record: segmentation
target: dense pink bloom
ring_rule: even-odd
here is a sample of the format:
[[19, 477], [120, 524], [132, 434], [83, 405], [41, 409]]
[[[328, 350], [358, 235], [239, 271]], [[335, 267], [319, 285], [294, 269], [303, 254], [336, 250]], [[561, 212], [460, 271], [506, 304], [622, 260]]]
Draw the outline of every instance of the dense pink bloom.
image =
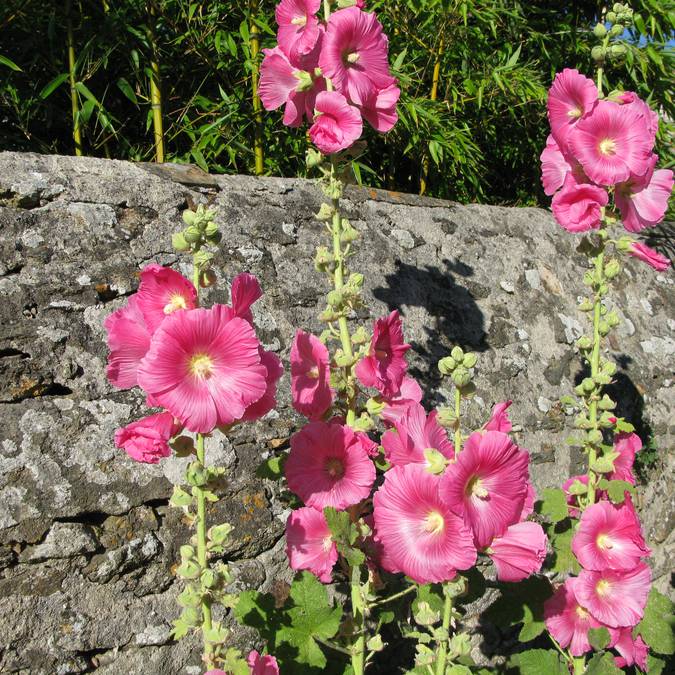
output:
[[321, 418], [331, 406], [333, 399], [333, 392], [330, 386], [330, 356], [326, 347], [315, 335], [297, 330], [290, 352], [292, 404], [296, 410], [310, 419], [317, 420]]
[[557, 190], [561, 188], [568, 173], [572, 172], [572, 166], [566, 159], [552, 135], [548, 135], [546, 145], [540, 156], [542, 174], [541, 179], [545, 194], [549, 196], [554, 195]]
[[619, 96], [618, 102], [634, 109], [645, 119], [646, 125], [653, 142], [656, 136], [659, 121], [658, 114], [650, 108], [648, 104], [637, 96], [634, 92], [626, 91]]
[[622, 628], [609, 628], [610, 636], [610, 642], [609, 647], [615, 649], [622, 657], [615, 659], [618, 667], [622, 668], [636, 664], [639, 666], [642, 671], [647, 672], [647, 658], [649, 649], [640, 636], [634, 639], [632, 635], [632, 627], [626, 627]]
[[518, 522], [528, 492], [528, 472], [529, 454], [515, 444], [508, 435], [497, 431], [472, 433], [455, 462], [449, 466], [441, 480], [440, 496], [458, 513], [462, 516], [473, 531], [476, 547], [481, 549], [489, 545], [493, 539], [505, 533], [509, 525]]
[[383, 397], [382, 400], [385, 406], [381, 414], [382, 418], [386, 424], [392, 424], [403, 416], [408, 409], [415, 404], [420, 402], [422, 398], [422, 392], [421, 388], [415, 379], [406, 375], [401, 382], [400, 390], [394, 395], [390, 397]]
[[162, 323], [166, 316], [178, 310], [195, 308], [197, 304], [197, 293], [193, 284], [179, 273], [169, 268], [154, 264], [145, 267], [140, 273], [140, 284], [138, 292], [138, 305], [143, 315], [147, 327], [151, 336]]
[[168, 442], [180, 429], [171, 414], [165, 412], [152, 415], [131, 423], [125, 427], [117, 430], [114, 438], [116, 447], [124, 449], [131, 458], [139, 462], [155, 464], [162, 458], [170, 456], [171, 452]]
[[321, 509], [328, 505], [341, 510], [368, 497], [375, 478], [375, 468], [361, 440], [350, 427], [335, 423], [311, 422], [291, 437], [291, 450], [284, 466], [288, 487], [300, 497], [306, 505]]
[[379, 132], [384, 133], [388, 132], [396, 123], [398, 119], [396, 108], [397, 103], [400, 97], [400, 89], [393, 84], [383, 89], [375, 91], [364, 102], [359, 108], [363, 116], [373, 128]]
[[150, 347], [150, 334], [147, 328], [139, 304], [137, 293], [130, 297], [127, 305], [109, 315], [104, 322], [104, 326], [107, 332], [107, 343], [110, 350], [107, 368], [107, 376], [112, 385], [121, 389], [132, 388], [138, 384], [137, 373], [140, 363]]
[[279, 46], [291, 60], [296, 60], [314, 49], [320, 34], [320, 25], [316, 14], [321, 5], [321, 0], [281, 0], [275, 11], [275, 17], [279, 27], [277, 35]]
[[588, 630], [592, 628], [600, 628], [601, 624], [578, 600], [576, 592], [580, 581], [577, 577], [570, 577], [565, 582], [544, 605], [544, 615], [546, 627], [551, 636], [564, 648], [569, 647], [570, 653], [574, 656], [579, 656], [591, 650], [591, 646], [588, 640]]
[[668, 203], [673, 187], [673, 173], [671, 169], [654, 170], [658, 159], [657, 155], [652, 155], [647, 172], [643, 176], [631, 175], [629, 180], [616, 186], [615, 198], [616, 204], [620, 210], [625, 229], [631, 232], [638, 232], [647, 227], [653, 227], [663, 219], [667, 209]]
[[513, 582], [521, 581], [540, 570], [547, 553], [547, 537], [539, 523], [529, 522], [521, 522], [510, 526], [503, 535], [495, 538], [490, 545], [486, 552], [494, 562], [498, 579], [502, 581]]
[[580, 120], [592, 110], [596, 103], [598, 96], [598, 91], [593, 81], [587, 78], [574, 69], [564, 69], [562, 73], [558, 73], [548, 93], [548, 115], [553, 136], [558, 145], [563, 151], [567, 151], [567, 142], [572, 131]]
[[640, 563], [628, 571], [611, 570], [595, 571], [582, 570], [579, 575], [575, 593], [580, 603], [590, 611], [595, 618], [611, 627], [635, 626], [642, 618], [651, 580], [650, 568], [644, 563]]
[[569, 173], [562, 189], [555, 194], [552, 201], [552, 212], [557, 222], [568, 231], [577, 233], [599, 228], [602, 214], [601, 208], [607, 205], [609, 199], [607, 191], [600, 187], [585, 183], [578, 183]]
[[571, 152], [580, 163], [591, 180], [598, 184], [609, 185], [625, 181], [633, 174], [644, 175], [648, 169], [653, 143], [643, 117], [635, 109], [606, 100], [598, 101], [592, 112], [577, 124], [569, 139]]
[[351, 7], [334, 12], [330, 17], [320, 58], [320, 66], [324, 76], [330, 78], [336, 88], [357, 105], [368, 105], [378, 91], [385, 90], [396, 82], [390, 74], [388, 60], [388, 40], [375, 14], [367, 13], [356, 7]]
[[629, 251], [629, 254], [639, 259], [658, 271], [665, 271], [669, 269], [671, 264], [669, 259], [646, 245], [638, 242], [633, 242]]
[[250, 675], [279, 675], [280, 671], [276, 658], [270, 655], [260, 655], [256, 650], [252, 650], [246, 659], [250, 669]]
[[601, 501], [586, 508], [583, 513], [577, 530], [572, 541], [572, 549], [579, 562], [585, 569], [601, 571], [606, 569], [621, 570], [632, 570], [639, 562], [641, 557], [650, 555], [650, 551], [645, 544], [638, 518], [631, 501], [627, 499], [622, 505], [615, 505], [606, 501]]
[[614, 460], [614, 470], [609, 476], [609, 480], [623, 480], [635, 485], [635, 477], [632, 470], [636, 455], [642, 448], [642, 442], [638, 435], [634, 433], [619, 433], [614, 438], [613, 451], [619, 453], [618, 457]]
[[398, 313], [395, 309], [388, 316], [380, 318], [375, 322], [373, 335], [368, 355], [359, 361], [355, 369], [356, 376], [364, 386], [377, 388], [385, 397], [395, 396], [401, 388], [407, 367], [404, 355], [411, 346], [403, 342], [403, 333], [401, 321]]
[[382, 546], [382, 567], [393, 573], [402, 572], [419, 583], [440, 582], [454, 578], [458, 569], [463, 570], [472, 567], [476, 561], [476, 551], [472, 543], [471, 533], [460, 517], [453, 513], [439, 495], [439, 477], [430, 473], [421, 465], [410, 464], [395, 467], [386, 472], [384, 483], [373, 497], [374, 509], [375, 536]]
[[338, 558], [338, 552], [323, 512], [311, 507], [302, 507], [292, 512], [288, 519], [286, 527], [286, 549], [290, 566], [293, 570], [309, 570], [324, 583], [330, 583], [332, 570]]
[[241, 418], [242, 421], [254, 421], [261, 418], [273, 409], [276, 405], [276, 396], [277, 384], [284, 371], [280, 358], [272, 352], [259, 348], [260, 360], [262, 366], [264, 366], [267, 372], [266, 377], [266, 389], [262, 396], [256, 401], [248, 405], [244, 413]]
[[235, 316], [245, 319], [248, 323], [253, 324], [253, 318], [251, 308], [254, 303], [262, 297], [263, 293], [258, 280], [254, 275], [247, 273], [240, 273], [233, 279], [231, 289], [231, 305]]
[[326, 91], [318, 94], [316, 98], [314, 122], [309, 131], [310, 139], [323, 154], [332, 154], [349, 147], [360, 137], [363, 129], [361, 115], [357, 108], [349, 104], [344, 96], [340, 93], [335, 91], [330, 92]]
[[181, 421], [189, 431], [208, 433], [218, 426], [228, 425], [241, 418], [249, 405], [260, 399], [267, 389], [267, 369], [261, 362], [259, 344], [252, 326], [246, 321], [235, 316], [231, 307], [216, 304], [210, 309], [201, 308], [169, 315], [154, 335], [150, 349], [143, 359], [138, 370], [138, 384], [151, 396], [156, 404], [165, 408]]
[[493, 408], [491, 417], [482, 429], [489, 431], [499, 431], [505, 433], [509, 433], [512, 429], [512, 425], [507, 412], [513, 401], [509, 400], [508, 401], [497, 403]]
[[425, 449], [435, 449], [448, 459], [452, 459], [454, 455], [454, 446], [448, 439], [445, 429], [436, 422], [437, 412], [433, 411], [427, 416], [423, 407], [418, 404], [410, 406], [407, 412], [398, 420], [394, 424], [394, 428], [385, 432], [381, 439], [387, 461], [393, 465], [404, 465], [410, 463], [426, 464]]
[[379, 444], [374, 441], [364, 432], [355, 432], [358, 439], [366, 453], [369, 457], [374, 458], [379, 455]]

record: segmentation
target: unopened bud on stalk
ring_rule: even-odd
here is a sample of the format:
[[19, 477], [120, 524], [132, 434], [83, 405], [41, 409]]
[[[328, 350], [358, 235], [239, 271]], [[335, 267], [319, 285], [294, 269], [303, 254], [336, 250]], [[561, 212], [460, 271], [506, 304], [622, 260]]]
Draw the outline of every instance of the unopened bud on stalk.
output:
[[474, 368], [477, 363], [478, 358], [475, 353], [466, 353], [461, 364], [466, 368], [469, 369]]
[[192, 226], [196, 223], [196, 213], [188, 208], [187, 210], [183, 211], [182, 216], [183, 220], [187, 226]]
[[606, 14], [606, 21], [610, 23], [611, 24], [615, 24], [617, 20], [617, 15], [615, 12], [611, 11]]
[[455, 346], [451, 351], [451, 355], [457, 362], [461, 362], [464, 357], [464, 353], [460, 346]]
[[190, 226], [184, 231], [183, 235], [186, 241], [191, 244], [200, 241], [202, 235], [198, 228], [194, 226]]
[[605, 275], [607, 279], [613, 279], [619, 274], [621, 269], [619, 261], [615, 259], [612, 259], [606, 264], [605, 269]]
[[172, 235], [172, 245], [175, 250], [179, 252], [184, 252], [190, 250], [190, 245], [187, 241], [182, 233], [176, 233]]
[[465, 387], [467, 385], [471, 382], [471, 373], [467, 369], [462, 366], [458, 366], [452, 373], [452, 380], [455, 385], [459, 388]]
[[587, 350], [591, 348], [593, 344], [591, 338], [584, 335], [578, 339], [576, 345], [581, 350]]
[[437, 409], [437, 416], [436, 420], [441, 426], [447, 429], [455, 429], [457, 422], [457, 418], [453, 409], [446, 407], [441, 407]]
[[615, 44], [610, 46], [610, 56], [614, 58], [618, 58], [623, 57], [627, 53], [627, 49], [625, 45], [621, 44]]
[[593, 429], [587, 433], [587, 437], [588, 443], [594, 445], [598, 445], [602, 443], [603, 437], [601, 431], [597, 429]]
[[334, 208], [328, 204], [324, 202], [322, 203], [318, 213], [316, 215], [317, 220], [322, 222], [326, 222], [331, 220], [335, 212]]
[[456, 360], [450, 356], [449, 357], [445, 357], [438, 362], [438, 368], [442, 375], [450, 375], [454, 370], [457, 366]]
[[318, 151], [313, 148], [308, 148], [306, 155], [306, 164], [309, 169], [314, 168], [318, 166], [323, 162], [324, 156]]
[[605, 37], [607, 33], [607, 31], [604, 25], [600, 23], [598, 23], [595, 27], [593, 31], [595, 36], [601, 39]]
[[597, 44], [591, 51], [591, 55], [593, 59], [596, 63], [603, 63], [606, 57], [606, 48]]
[[182, 560], [192, 560], [195, 556], [195, 551], [193, 547], [189, 545], [184, 545], [179, 548], [180, 555]]
[[342, 226], [342, 231], [340, 237], [341, 243], [350, 243], [357, 240], [360, 236], [360, 233], [353, 227], [349, 221], [343, 219]]

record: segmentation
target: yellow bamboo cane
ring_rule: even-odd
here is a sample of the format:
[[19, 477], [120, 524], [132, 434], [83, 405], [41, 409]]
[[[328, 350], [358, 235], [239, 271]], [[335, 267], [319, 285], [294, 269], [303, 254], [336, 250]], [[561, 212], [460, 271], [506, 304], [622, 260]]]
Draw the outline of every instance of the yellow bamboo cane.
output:
[[79, 116], [79, 102], [76, 87], [76, 64], [72, 18], [72, 5], [71, 0], [67, 0], [66, 4], [67, 36], [67, 46], [70, 88], [73, 132], [72, 133], [75, 146], [75, 153], [77, 157], [83, 155], [82, 144], [82, 139]]
[[153, 124], [155, 155], [155, 161], [162, 164], [165, 160], [164, 139], [162, 112], [162, 102], [160, 68], [158, 61], [158, 53], [155, 35], [155, 22], [156, 14], [153, 1], [148, 4], [148, 21], [146, 29], [146, 35], [151, 55], [151, 61], [150, 66], [151, 72], [150, 83], [151, 105]]
[[[441, 36], [438, 49], [436, 53], [436, 58], [432, 78], [432, 86], [430, 94], [430, 101], [437, 101], [440, 74], [441, 61], [444, 45], [444, 38]], [[423, 161], [422, 172], [420, 178], [420, 195], [424, 195], [427, 189], [428, 179], [430, 168], [430, 157], [428, 152], [426, 152]]]
[[260, 50], [260, 35], [258, 26], [255, 22], [255, 18], [258, 10], [258, 4], [257, 0], [253, 0], [250, 4], [250, 49], [252, 65], [252, 97], [254, 116], [254, 143], [255, 165], [255, 175], [262, 175], [264, 171], [263, 123], [261, 100], [258, 93], [259, 71], [258, 55]]

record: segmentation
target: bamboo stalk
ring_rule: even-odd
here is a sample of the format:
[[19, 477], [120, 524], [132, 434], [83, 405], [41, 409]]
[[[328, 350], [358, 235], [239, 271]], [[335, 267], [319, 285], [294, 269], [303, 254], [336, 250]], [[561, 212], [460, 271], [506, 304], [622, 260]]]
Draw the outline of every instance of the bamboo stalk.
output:
[[162, 112], [162, 102], [160, 68], [158, 61], [155, 28], [156, 11], [153, 2], [148, 2], [148, 21], [146, 29], [146, 35], [150, 49], [151, 55], [151, 61], [150, 66], [152, 74], [150, 81], [151, 107], [152, 111], [155, 154], [155, 161], [162, 164], [165, 160], [164, 138]]
[[258, 93], [259, 71], [258, 55], [260, 50], [260, 35], [258, 27], [254, 20], [258, 10], [258, 0], [252, 0], [250, 7], [250, 49], [252, 65], [252, 99], [254, 114], [254, 143], [255, 165], [255, 175], [262, 175], [264, 171], [263, 123], [262, 111], [262, 104]]
[[83, 152], [82, 147], [82, 139], [79, 116], [79, 102], [76, 87], [76, 64], [72, 18], [72, 5], [71, 0], [67, 0], [66, 5], [67, 37], [67, 46], [71, 102], [72, 122], [72, 133], [75, 146], [75, 152], [76, 156], [82, 156]]
[[[436, 101], [438, 96], [438, 87], [440, 76], [441, 59], [443, 54], [444, 44], [444, 37], [441, 36], [438, 49], [436, 53], [436, 60], [434, 66], [430, 96], [430, 101]], [[423, 158], [422, 171], [420, 178], [420, 195], [424, 195], [427, 189], [430, 166], [430, 157], [428, 151]]]

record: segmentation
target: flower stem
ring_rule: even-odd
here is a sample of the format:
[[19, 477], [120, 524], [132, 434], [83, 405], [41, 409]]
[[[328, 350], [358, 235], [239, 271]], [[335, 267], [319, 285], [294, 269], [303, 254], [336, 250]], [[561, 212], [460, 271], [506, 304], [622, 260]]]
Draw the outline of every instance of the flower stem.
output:
[[365, 617], [365, 607], [361, 584], [361, 570], [359, 565], [352, 568], [351, 577], [351, 595], [353, 619], [357, 637], [351, 648], [351, 662], [354, 675], [363, 675], [364, 671], [366, 639], [364, 631]]
[[[197, 487], [197, 556], [199, 565], [202, 571], [208, 568], [207, 550], [206, 503], [205, 489], [201, 487]], [[213, 654], [213, 646], [207, 639], [207, 633], [212, 628], [211, 605], [210, 600], [206, 597], [202, 596], [201, 604], [202, 614], [202, 633], [204, 644], [204, 660], [210, 666]], [[196, 439], [197, 443], [197, 461], [205, 467], [205, 458], [204, 435], [198, 432]]]
[[161, 78], [158, 57], [158, 52], [155, 34], [156, 9], [151, 1], [148, 6], [148, 23], [146, 29], [146, 36], [151, 53], [150, 72], [151, 70], [150, 81], [151, 107], [152, 112], [155, 155], [155, 161], [163, 164], [165, 157], [162, 109]]
[[573, 657], [573, 671], [574, 675], [583, 675], [586, 669], [586, 665], [585, 656], [579, 657]]
[[76, 87], [76, 63], [72, 19], [72, 8], [71, 1], [69, 0], [66, 5], [67, 23], [67, 46], [71, 102], [73, 129], [73, 135], [76, 156], [80, 156], [83, 154], [81, 128], [79, 116], [79, 108], [78, 97]]
[[461, 406], [461, 391], [456, 387], [454, 392], [455, 396], [455, 411], [456, 425], [454, 437], [454, 447], [455, 459], [461, 451], [461, 428], [460, 424]]
[[417, 585], [412, 585], [414, 586], [410, 586], [404, 590], [370, 604], [371, 608], [379, 606], [391, 602], [407, 595], [417, 590]]
[[[439, 642], [435, 668], [435, 675], [444, 675], [447, 661], [447, 653], [448, 639], [446, 638]], [[452, 598], [447, 585], [444, 585], [444, 597], [445, 595], [443, 614], [442, 625], [443, 629], [449, 633], [452, 610]]]
[[254, 143], [255, 165], [255, 175], [262, 175], [264, 171], [263, 123], [261, 100], [258, 93], [259, 70], [260, 66], [258, 60], [258, 56], [260, 48], [260, 32], [255, 20], [258, 9], [258, 4], [257, 0], [253, 0], [250, 4], [249, 18], [250, 24], [250, 50], [252, 65], [252, 98], [254, 114]]

